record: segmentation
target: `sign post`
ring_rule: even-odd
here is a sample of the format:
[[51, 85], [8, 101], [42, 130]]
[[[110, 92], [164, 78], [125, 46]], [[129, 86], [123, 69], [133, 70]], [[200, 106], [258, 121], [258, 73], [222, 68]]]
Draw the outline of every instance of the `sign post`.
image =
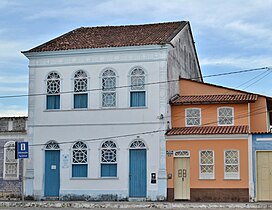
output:
[[25, 176], [24, 178], [25, 163], [24, 159], [29, 157], [29, 149], [28, 142], [15, 142], [15, 159], [23, 159], [23, 167], [22, 184], [22, 201], [24, 201], [24, 182]]

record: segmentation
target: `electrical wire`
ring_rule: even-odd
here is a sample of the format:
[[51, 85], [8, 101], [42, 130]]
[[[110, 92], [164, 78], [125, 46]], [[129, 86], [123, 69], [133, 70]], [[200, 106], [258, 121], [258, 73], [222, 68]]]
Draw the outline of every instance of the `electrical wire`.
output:
[[[270, 67], [262, 67], [258, 68], [250, 69], [236, 71], [228, 72], [217, 74], [207, 75], [202, 77], [203, 78], [207, 78], [219, 76], [223, 76], [227, 75], [243, 73], [257, 71], [270, 70], [268, 71], [272, 70]], [[35, 93], [31, 94], [26, 94], [8, 95], [0, 96], [0, 99], [14, 98], [29, 97], [40, 96], [47, 95], [47, 93]], [[152, 82], [141, 84], [146, 86], [153, 85], [168, 83], [175, 82], [177, 82], [181, 79], [175, 79], [171, 80], [163, 81]], [[115, 87], [116, 89], [129, 88], [136, 86], [140, 86], [138, 85], [122, 85], [124, 86], [119, 86]], [[90, 89], [85, 92], [101, 91], [104, 88], [93, 88], [95, 89]], [[74, 91], [63, 91], [58, 94], [63, 94], [74, 93]], [[192, 77], [188, 79], [192, 79], [190, 80], [199, 79], [202, 78], [200, 77]]]

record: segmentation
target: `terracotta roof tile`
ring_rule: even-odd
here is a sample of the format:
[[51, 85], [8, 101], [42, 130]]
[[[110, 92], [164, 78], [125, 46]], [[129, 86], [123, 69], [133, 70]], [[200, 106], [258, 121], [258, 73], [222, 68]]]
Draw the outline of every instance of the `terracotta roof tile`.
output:
[[174, 135], [197, 135], [216, 134], [247, 134], [248, 132], [248, 126], [244, 125], [242, 126], [213, 126], [195, 127], [185, 127], [173, 128], [166, 133], [167, 136]]
[[48, 42], [47, 42], [28, 51], [24, 51], [23, 53], [30, 52], [56, 51], [65, 50], [83, 49], [96, 48], [115, 47], [130, 46], [149, 45], [158, 44], [160, 45], [168, 43], [188, 22], [184, 21], [178, 22], [172, 22], [151, 24], [139, 25], [115, 26], [91, 27], [82, 27], [69, 32]]
[[258, 96], [254, 94], [229, 94], [227, 95], [199, 95], [181, 96], [174, 98], [171, 102], [171, 104], [175, 105], [186, 104], [196, 104], [215, 103], [241, 103], [254, 102], [256, 101]]

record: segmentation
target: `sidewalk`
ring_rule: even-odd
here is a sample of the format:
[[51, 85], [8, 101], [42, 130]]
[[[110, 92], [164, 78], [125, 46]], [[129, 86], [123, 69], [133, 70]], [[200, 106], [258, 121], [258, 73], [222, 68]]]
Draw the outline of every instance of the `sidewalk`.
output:
[[119, 209], [117, 208], [126, 209], [140, 209], [147, 208], [170, 209], [188, 209], [190, 208], [195, 209], [206, 208], [204, 209], [222, 208], [229, 209], [227, 208], [236, 209], [272, 209], [272, 203], [267, 203], [269, 202], [263, 203], [202, 203], [194, 202], [196, 203], [190, 202], [90, 202], [78, 201], [70, 202], [72, 201], [67, 202], [63, 201], [27, 201], [23, 202], [19, 201], [0, 201], [0, 207], [11, 207], [24, 208], [28, 207], [49, 208], [85, 208], [94, 209], [98, 208]]

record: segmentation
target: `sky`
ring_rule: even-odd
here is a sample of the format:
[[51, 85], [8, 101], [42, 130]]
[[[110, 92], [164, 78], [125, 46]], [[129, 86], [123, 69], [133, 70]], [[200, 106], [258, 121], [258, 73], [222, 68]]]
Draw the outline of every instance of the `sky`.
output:
[[[0, 116], [27, 116], [27, 97], [15, 98], [3, 98], [3, 96], [27, 94], [28, 90], [28, 59], [20, 52], [30, 49], [76, 28], [84, 26], [126, 25], [165, 22], [185, 20], [190, 21], [203, 76], [207, 75], [272, 66], [272, 0], [230, 0], [226, 1], [210, 0], [142, 0], [132, 1], [122, 0], [25, 0], [0, 0]], [[240, 74], [217, 77], [203, 78], [206, 82], [256, 93], [272, 96], [272, 69], [267, 71], [257, 71]]]

